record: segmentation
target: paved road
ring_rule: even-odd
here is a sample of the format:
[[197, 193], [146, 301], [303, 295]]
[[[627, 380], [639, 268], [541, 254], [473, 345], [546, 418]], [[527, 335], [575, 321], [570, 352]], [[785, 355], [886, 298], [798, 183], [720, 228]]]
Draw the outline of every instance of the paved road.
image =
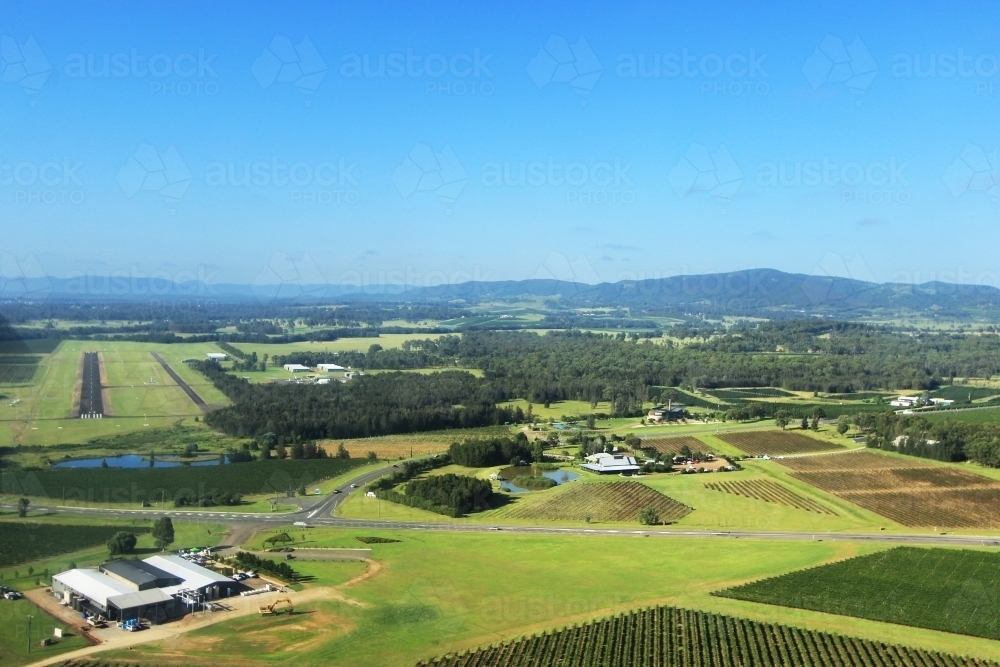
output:
[[570, 528], [453, 522], [410, 522], [348, 519], [331, 516], [335, 509], [353, 493], [358, 493], [364, 485], [394, 471], [396, 466], [387, 466], [361, 475], [344, 484], [314, 504], [296, 511], [277, 514], [231, 513], [220, 511], [205, 511], [137, 509], [116, 509], [32, 506], [32, 510], [78, 515], [135, 519], [138, 514], [145, 517], [168, 516], [179, 519], [216, 522], [233, 525], [255, 525], [263, 528], [297, 522], [313, 527], [341, 527], [444, 532], [522, 534], [596, 536], [644, 536], [670, 538], [754, 539], [804, 541], [843, 541], [891, 544], [906, 544], [966, 546], [1000, 546], [1000, 536], [980, 536], [937, 534], [859, 533], [831, 533], [764, 531], [723, 531], [701, 530]]

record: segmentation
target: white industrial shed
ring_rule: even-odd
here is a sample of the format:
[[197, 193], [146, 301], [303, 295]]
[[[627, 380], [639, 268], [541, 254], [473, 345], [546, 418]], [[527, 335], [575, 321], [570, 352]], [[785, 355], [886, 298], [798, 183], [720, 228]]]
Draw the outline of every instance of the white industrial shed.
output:
[[317, 369], [328, 372], [335, 371], [342, 371], [346, 369], [339, 365], [331, 363], [322, 363], [317, 365]]
[[207, 359], [215, 361], [223, 361], [228, 359], [228, 355], [223, 353], [207, 353]]
[[57, 574], [52, 579], [52, 592], [65, 603], [80, 611], [89, 611], [103, 616], [109, 620], [121, 620], [146, 617], [154, 621], [163, 621], [201, 607], [205, 601], [235, 594], [242, 586], [227, 577], [189, 562], [177, 556], [154, 556], [144, 560], [117, 560], [107, 562], [95, 569], [75, 569]]
[[294, 373], [299, 372], [308, 372], [311, 370], [309, 367], [299, 364], [290, 363], [283, 366], [284, 370]]

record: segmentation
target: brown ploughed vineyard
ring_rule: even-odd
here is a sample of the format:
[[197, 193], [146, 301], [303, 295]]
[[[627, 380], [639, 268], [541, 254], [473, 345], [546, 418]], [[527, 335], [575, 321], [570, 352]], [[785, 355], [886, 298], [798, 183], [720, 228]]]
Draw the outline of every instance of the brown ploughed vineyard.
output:
[[800, 454], [841, 450], [841, 445], [813, 438], [796, 432], [776, 431], [749, 431], [743, 432], [717, 434], [718, 438], [749, 455], [779, 455]]
[[687, 446], [691, 452], [702, 452], [710, 449], [707, 445], [695, 437], [689, 436], [676, 436], [674, 437], [667, 437], [641, 438], [641, 447], [644, 449], [650, 449], [664, 455], [674, 455], [679, 454], [682, 447]]
[[729, 481], [705, 483], [704, 487], [708, 489], [722, 492], [818, 513], [832, 515], [836, 513], [809, 499], [801, 496], [775, 482], [768, 480], [747, 480], [745, 481]]
[[915, 459], [911, 460], [865, 452], [840, 455], [811, 457], [783, 460], [781, 464], [791, 469], [795, 478], [907, 527], [980, 528], [1000, 528], [1000, 483], [980, 475], [948, 467], [937, 466]]

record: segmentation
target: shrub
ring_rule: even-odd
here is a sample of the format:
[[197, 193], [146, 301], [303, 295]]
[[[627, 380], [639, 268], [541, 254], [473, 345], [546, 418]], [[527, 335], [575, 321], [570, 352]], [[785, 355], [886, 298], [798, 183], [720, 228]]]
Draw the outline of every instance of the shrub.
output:
[[118, 531], [107, 544], [111, 556], [133, 553], [138, 539], [134, 533], [125, 531]]
[[638, 514], [638, 520], [641, 525], [659, 525], [661, 521], [659, 516], [655, 510], [649, 507], [647, 507], [640, 510]]

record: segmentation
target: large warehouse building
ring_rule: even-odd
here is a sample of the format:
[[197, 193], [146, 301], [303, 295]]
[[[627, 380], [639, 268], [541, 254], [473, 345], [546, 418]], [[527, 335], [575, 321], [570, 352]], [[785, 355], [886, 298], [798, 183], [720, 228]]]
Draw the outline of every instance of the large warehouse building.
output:
[[112, 622], [136, 618], [146, 618], [153, 622], [161, 622], [202, 608], [207, 601], [235, 594], [242, 587], [232, 579], [173, 555], [158, 555], [142, 560], [116, 560], [107, 562], [95, 569], [75, 569], [57, 574], [52, 579], [52, 590], [64, 603], [82, 612], [86, 611], [103, 616]]

